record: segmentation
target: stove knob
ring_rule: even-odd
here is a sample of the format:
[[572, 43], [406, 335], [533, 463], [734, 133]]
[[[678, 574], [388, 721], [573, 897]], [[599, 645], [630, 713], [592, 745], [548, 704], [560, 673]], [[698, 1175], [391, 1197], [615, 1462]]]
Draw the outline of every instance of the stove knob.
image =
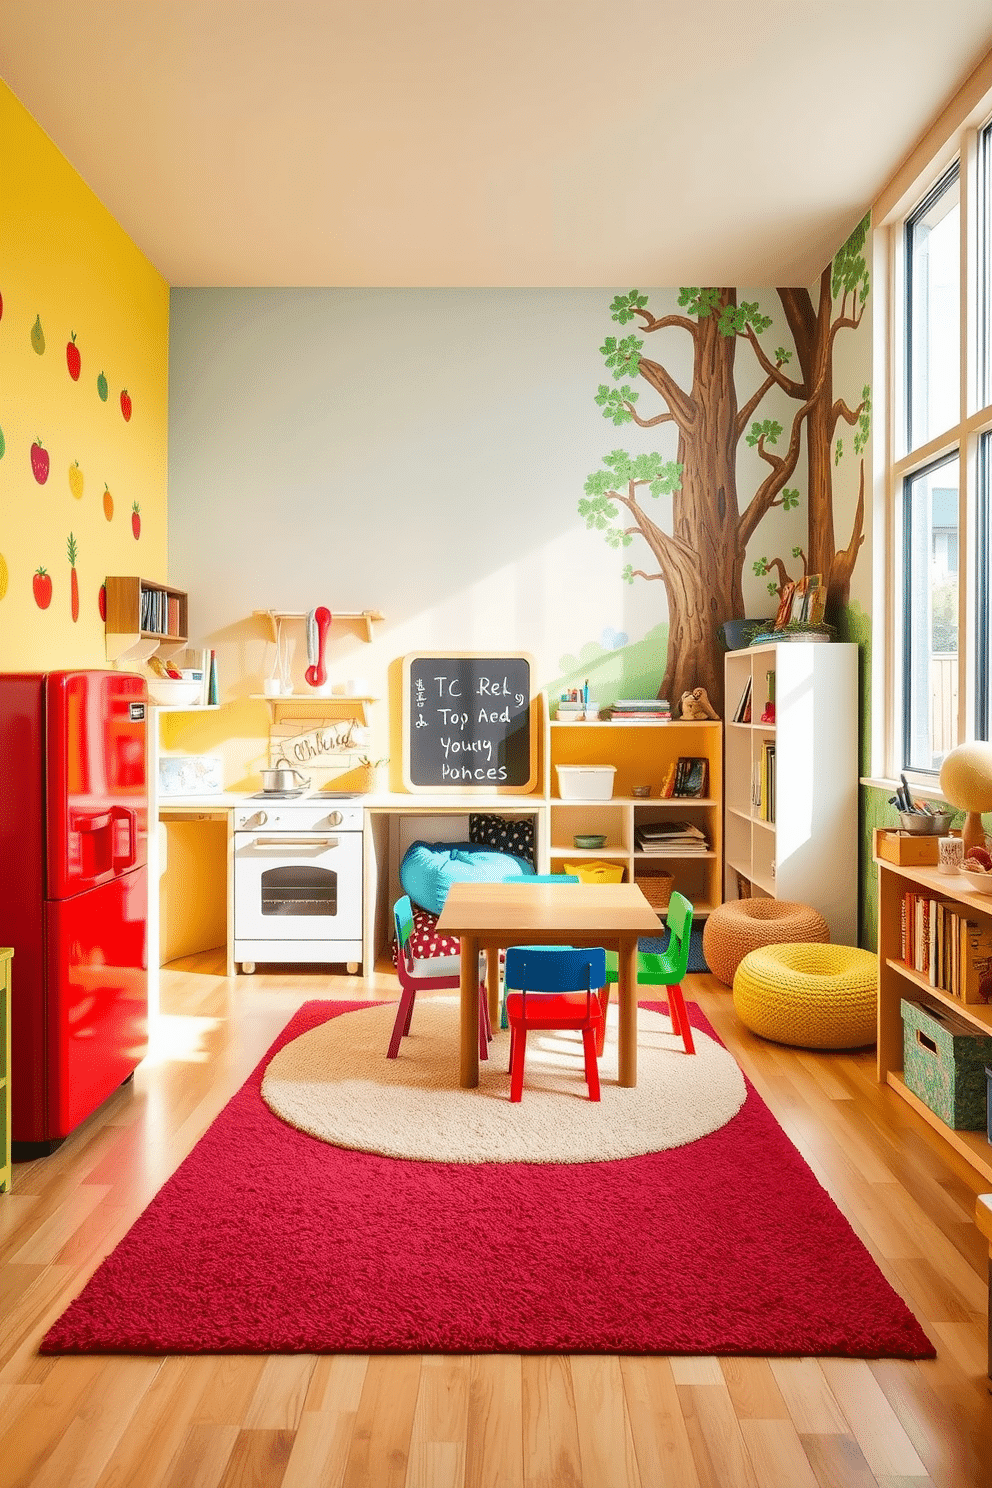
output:
[[252, 826], [261, 827], [267, 823], [268, 819], [267, 813], [263, 810], [259, 810], [254, 816], [251, 823]]
[[327, 818], [329, 826], [339, 826], [342, 822], [343, 819], [340, 811], [334, 811], [329, 813]]

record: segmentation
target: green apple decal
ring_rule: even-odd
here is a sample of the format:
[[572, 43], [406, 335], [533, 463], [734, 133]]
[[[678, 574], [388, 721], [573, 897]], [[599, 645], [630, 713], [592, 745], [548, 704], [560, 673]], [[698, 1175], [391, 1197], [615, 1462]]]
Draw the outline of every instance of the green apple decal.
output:
[[97, 389], [99, 397], [102, 401], [106, 402], [108, 397], [108, 382], [102, 370], [97, 377]]
[[45, 339], [40, 320], [40, 313], [36, 318], [30, 334], [31, 346], [38, 355], [42, 355], [45, 350]]

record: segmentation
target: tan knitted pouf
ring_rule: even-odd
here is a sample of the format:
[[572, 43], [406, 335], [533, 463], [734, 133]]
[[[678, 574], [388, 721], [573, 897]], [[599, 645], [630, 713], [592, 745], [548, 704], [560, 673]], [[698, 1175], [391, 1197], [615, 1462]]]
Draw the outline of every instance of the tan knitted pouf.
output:
[[787, 942], [829, 942], [830, 934], [827, 922], [819, 912], [805, 904], [765, 898], [754, 898], [725, 903], [712, 910], [705, 923], [702, 942], [704, 958], [712, 973], [727, 986], [732, 986], [739, 963], [750, 951], [772, 944]]
[[854, 947], [811, 943], [771, 945], [748, 953], [738, 966], [733, 985], [734, 1006], [743, 1024], [768, 1040], [797, 1047], [834, 1049], [863, 1047], [876, 1042], [877, 988], [878, 958], [871, 952]]

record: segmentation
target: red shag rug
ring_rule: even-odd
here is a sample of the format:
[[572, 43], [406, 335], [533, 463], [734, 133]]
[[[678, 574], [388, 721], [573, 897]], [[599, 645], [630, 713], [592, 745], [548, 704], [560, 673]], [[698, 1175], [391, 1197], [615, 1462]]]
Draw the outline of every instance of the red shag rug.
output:
[[[318, 1023], [366, 1004], [313, 1002], [300, 1009], [268, 1054], [41, 1343], [41, 1353], [358, 1352], [559, 1352], [932, 1357], [934, 1347], [749, 1083], [746, 1104], [725, 1127], [688, 1146], [618, 1161], [580, 1164], [443, 1164], [387, 1158], [330, 1146], [281, 1122], [259, 1097], [263, 1069], [276, 1049]], [[689, 1006], [693, 1024], [716, 1037], [696, 1005]]]

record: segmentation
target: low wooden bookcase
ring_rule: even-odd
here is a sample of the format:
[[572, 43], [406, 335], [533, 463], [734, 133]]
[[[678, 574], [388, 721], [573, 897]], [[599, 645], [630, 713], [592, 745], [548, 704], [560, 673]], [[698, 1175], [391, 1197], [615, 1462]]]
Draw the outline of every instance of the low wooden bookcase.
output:
[[902, 923], [904, 895], [913, 890], [951, 901], [977, 921], [992, 921], [992, 897], [971, 889], [964, 879], [927, 866], [898, 864], [875, 857], [879, 878], [879, 916], [878, 951], [879, 969], [877, 1069], [879, 1082], [887, 1083], [987, 1181], [992, 1183], [992, 1147], [985, 1131], [956, 1130], [948, 1125], [907, 1088], [903, 1078], [903, 1027], [900, 1009], [900, 999], [926, 997], [949, 1008], [980, 1032], [992, 1035], [992, 1005], [967, 1004], [930, 983], [929, 978], [904, 962], [902, 955]]

